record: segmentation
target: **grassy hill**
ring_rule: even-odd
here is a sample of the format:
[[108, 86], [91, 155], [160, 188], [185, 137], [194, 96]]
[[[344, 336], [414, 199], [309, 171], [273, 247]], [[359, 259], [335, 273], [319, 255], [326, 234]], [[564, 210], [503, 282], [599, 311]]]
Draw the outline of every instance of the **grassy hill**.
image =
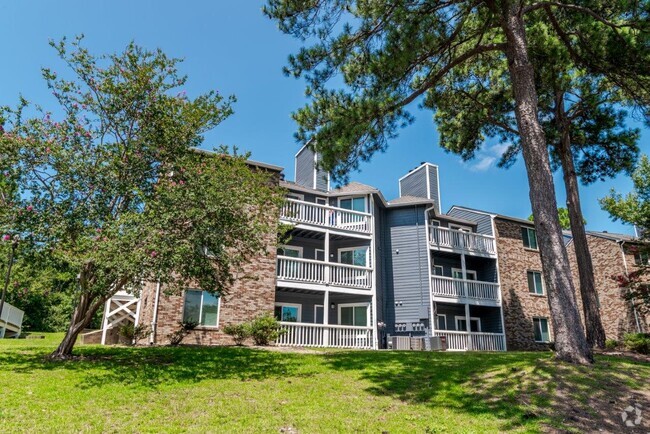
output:
[[385, 433], [490, 432], [589, 431], [636, 432], [622, 425], [621, 411], [634, 402], [645, 404], [647, 416], [638, 432], [647, 432], [650, 425], [650, 364], [616, 357], [600, 357], [595, 367], [578, 367], [552, 362], [550, 353], [450, 353], [345, 351], [297, 352], [231, 347], [138, 348], [83, 346], [77, 347], [78, 361], [46, 362], [43, 357], [54, 348], [61, 336], [52, 333], [44, 339], [0, 340], [0, 424], [2, 432], [264, 432], [275, 433], [360, 432]]

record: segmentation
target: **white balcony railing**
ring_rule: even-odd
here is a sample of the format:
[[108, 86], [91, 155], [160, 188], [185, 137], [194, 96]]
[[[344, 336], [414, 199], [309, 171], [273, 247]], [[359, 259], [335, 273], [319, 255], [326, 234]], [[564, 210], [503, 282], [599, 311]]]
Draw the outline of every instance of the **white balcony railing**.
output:
[[5, 302], [2, 309], [2, 312], [0, 312], [0, 338], [5, 336], [6, 331], [13, 332], [16, 336], [20, 331], [22, 327], [22, 323], [24, 315], [24, 311], [21, 310], [10, 304]]
[[446, 336], [447, 349], [451, 351], [505, 351], [505, 337], [503, 333], [466, 332], [456, 331], [438, 330], [434, 332], [434, 336]]
[[499, 287], [498, 283], [458, 279], [440, 276], [431, 276], [431, 288], [433, 296], [455, 298], [469, 298], [483, 300], [500, 301]]
[[317, 226], [327, 227], [357, 232], [368, 233], [372, 233], [372, 218], [371, 214], [313, 203], [292, 199], [287, 199], [281, 210], [281, 218], [294, 223], [300, 223]]
[[277, 261], [277, 279], [282, 280], [325, 285], [326, 284], [337, 286], [361, 289], [372, 289], [372, 269], [367, 267], [363, 267], [337, 263], [329, 263], [321, 261], [299, 258], [294, 258], [283, 256], [278, 256]]
[[468, 252], [479, 253], [491, 255], [496, 255], [496, 250], [494, 237], [482, 234], [472, 233], [440, 227], [430, 226], [430, 238], [429, 242], [432, 247], [464, 250]]
[[316, 324], [308, 323], [280, 322], [280, 328], [285, 331], [276, 341], [276, 345], [281, 346], [324, 347], [361, 349], [371, 349], [374, 347], [373, 340], [373, 329], [368, 327]]

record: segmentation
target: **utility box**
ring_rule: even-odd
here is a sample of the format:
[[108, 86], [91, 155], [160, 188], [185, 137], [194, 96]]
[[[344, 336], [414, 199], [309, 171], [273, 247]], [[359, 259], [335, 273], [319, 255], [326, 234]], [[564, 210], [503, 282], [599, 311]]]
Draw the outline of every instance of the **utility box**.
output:
[[447, 349], [447, 347], [446, 336], [441, 336], [437, 337], [436, 336], [428, 338], [430, 339], [430, 347], [432, 351], [443, 351]]
[[410, 340], [410, 349], [416, 351], [421, 351], [425, 350], [425, 338], [423, 337], [411, 337]]

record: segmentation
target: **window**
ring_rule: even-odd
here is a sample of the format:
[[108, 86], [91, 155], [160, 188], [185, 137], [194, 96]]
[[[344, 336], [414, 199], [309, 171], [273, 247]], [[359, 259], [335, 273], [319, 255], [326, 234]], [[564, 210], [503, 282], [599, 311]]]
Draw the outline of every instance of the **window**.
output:
[[[467, 331], [466, 316], [455, 316], [456, 326], [456, 331]], [[470, 317], [471, 332], [481, 332], [481, 325], [480, 318], [476, 317]]]
[[442, 314], [437, 314], [437, 329], [440, 330], [447, 330], [446, 317], [446, 315]]
[[436, 220], [432, 220], [434, 219], [430, 220], [430, 225], [434, 227], [440, 227], [440, 221]]
[[368, 265], [368, 247], [359, 247], [357, 248], [351, 248], [339, 249], [339, 262], [343, 264], [354, 265], [358, 266], [367, 267]]
[[[477, 281], [477, 275], [475, 270], [466, 270], [466, 274], [467, 280]], [[462, 279], [462, 269], [452, 268], [452, 277], [458, 279]]]
[[634, 255], [635, 264], [638, 266], [641, 265], [648, 265], [649, 263], [649, 255], [647, 251], [643, 251], [639, 252], [636, 252]]
[[275, 303], [275, 308], [274, 312], [275, 316], [279, 321], [292, 322], [301, 322], [301, 310], [302, 306], [300, 304], [280, 303]]
[[345, 209], [362, 212], [366, 212], [366, 199], [365, 196], [346, 198], [339, 199], [339, 207]]
[[303, 256], [303, 248], [298, 246], [293, 246], [283, 245], [285, 246], [280, 246], [279, 251], [278, 253], [282, 255], [283, 256], [294, 258], [302, 258]]
[[324, 316], [323, 305], [314, 305], [314, 323], [319, 324], [323, 324], [324, 322]]
[[528, 271], [527, 276], [529, 292], [533, 294], [544, 295], [544, 291], [541, 272], [535, 271]]
[[186, 290], [185, 295], [183, 314], [183, 322], [194, 322], [201, 326], [215, 327], [218, 326], [220, 299], [217, 295], [212, 294], [206, 291], [194, 290]]
[[459, 225], [451, 224], [449, 226], [450, 229], [460, 231], [469, 233], [472, 232], [470, 227], [463, 226]]
[[527, 227], [521, 227], [523, 243], [524, 247], [531, 249], [538, 250], [537, 242], [536, 233], [535, 229]]
[[361, 304], [338, 304], [338, 321], [340, 325], [361, 326], [368, 326], [369, 320], [368, 310], [370, 306], [366, 303]]
[[437, 276], [444, 276], [444, 270], [443, 266], [439, 265], [434, 265], [434, 275]]
[[323, 205], [327, 205], [327, 199], [325, 198], [320, 197], [315, 197], [317, 198], [315, 200], [317, 204]]
[[325, 253], [323, 249], [315, 249], [315, 259], [319, 261], [325, 261]]
[[534, 334], [534, 340], [537, 342], [550, 342], [550, 336], [548, 324], [548, 318], [533, 318]]
[[291, 199], [303, 201], [304, 199], [304, 195], [296, 193], [290, 192], [286, 194], [287, 199]]

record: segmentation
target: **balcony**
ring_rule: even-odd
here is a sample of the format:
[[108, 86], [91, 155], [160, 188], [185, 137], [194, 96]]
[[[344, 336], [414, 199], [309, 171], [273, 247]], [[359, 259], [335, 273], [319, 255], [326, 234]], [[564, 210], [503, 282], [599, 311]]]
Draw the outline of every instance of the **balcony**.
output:
[[280, 329], [285, 331], [276, 341], [276, 345], [281, 346], [316, 347], [348, 348], [357, 349], [372, 349], [374, 348], [372, 327], [347, 326], [337, 325], [330, 325], [310, 323], [280, 322]]
[[295, 282], [305, 284], [327, 286], [333, 286], [345, 288], [367, 290], [372, 289], [372, 268], [336, 263], [326, 262], [314, 260], [282, 256], [278, 256], [276, 271], [278, 280], [286, 282]]
[[499, 284], [495, 283], [471, 280], [466, 280], [440, 276], [431, 276], [431, 291], [433, 297], [455, 299], [461, 299], [478, 304], [483, 304], [480, 302], [488, 302], [488, 304], [500, 304]]
[[372, 218], [371, 214], [334, 207], [292, 199], [287, 199], [281, 210], [280, 218], [290, 223], [336, 229], [346, 231], [368, 234], [372, 233]]
[[447, 348], [450, 351], [506, 351], [505, 340], [505, 335], [502, 333], [465, 332], [459, 331], [435, 330], [433, 336], [443, 336], [446, 338]]
[[486, 235], [445, 228], [442, 227], [430, 226], [430, 247], [439, 250], [457, 252], [462, 252], [480, 256], [496, 257], [496, 247], [494, 237]]
[[22, 329], [22, 324], [24, 315], [24, 311], [21, 310], [10, 304], [5, 302], [0, 313], [0, 338], [7, 337], [19, 337]]

